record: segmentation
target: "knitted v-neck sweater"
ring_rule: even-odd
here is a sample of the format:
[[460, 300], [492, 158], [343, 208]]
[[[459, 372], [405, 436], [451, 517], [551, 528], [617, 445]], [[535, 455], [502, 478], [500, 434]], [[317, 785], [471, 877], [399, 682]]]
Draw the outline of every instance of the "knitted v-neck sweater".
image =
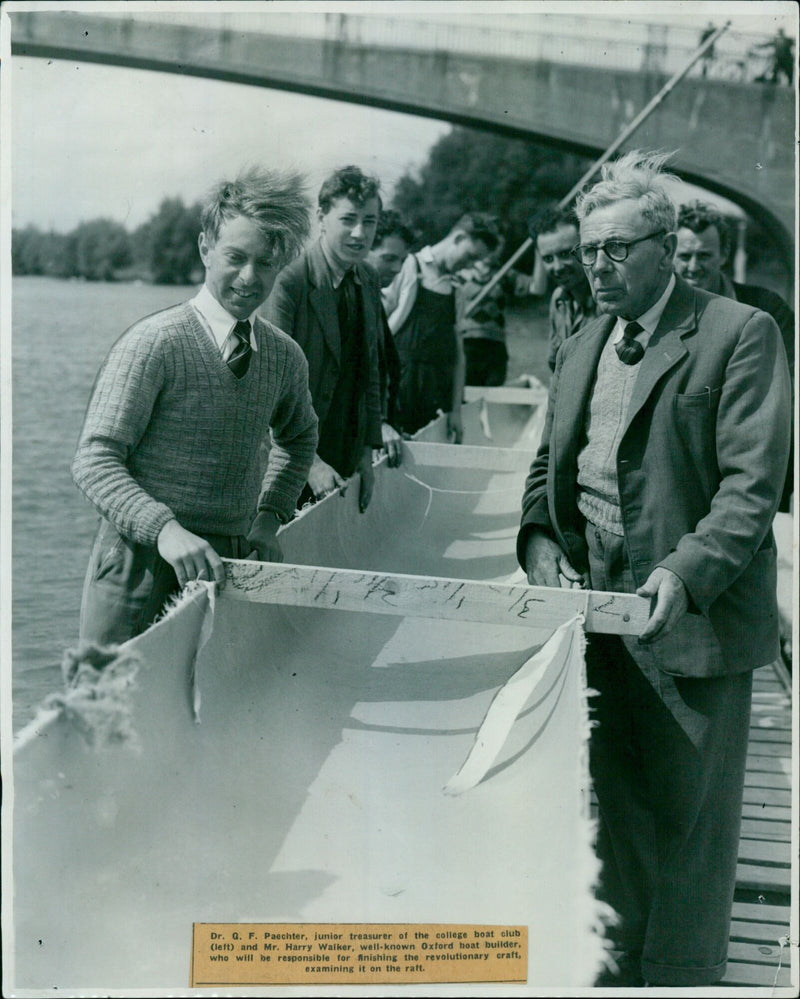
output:
[[633, 391], [639, 370], [639, 365], [625, 365], [617, 355], [612, 335], [607, 340], [600, 357], [595, 384], [587, 411], [586, 432], [587, 441], [578, 456], [578, 508], [588, 521], [617, 536], [624, 536], [617, 471], [617, 453]]
[[[190, 531], [231, 535], [246, 534], [257, 511], [272, 510], [283, 521], [289, 520], [317, 447], [317, 420], [311, 404], [305, 356], [291, 338], [257, 317], [253, 325], [258, 347], [252, 354], [249, 369], [240, 380], [233, 375], [190, 304], [185, 302], [138, 321], [114, 344], [96, 380], [72, 468], [75, 483], [103, 515], [129, 540], [153, 546], [162, 527], [173, 518]], [[260, 448], [272, 429], [272, 442], [267, 469], [262, 481]]]

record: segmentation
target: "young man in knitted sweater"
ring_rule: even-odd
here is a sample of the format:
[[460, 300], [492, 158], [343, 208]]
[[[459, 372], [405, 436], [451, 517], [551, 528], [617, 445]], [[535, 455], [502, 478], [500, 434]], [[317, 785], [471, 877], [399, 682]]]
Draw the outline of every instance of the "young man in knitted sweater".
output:
[[[281, 266], [298, 253], [309, 231], [309, 205], [299, 176], [254, 169], [214, 187], [203, 209], [199, 249], [206, 273], [203, 287], [194, 299], [139, 320], [114, 344], [96, 380], [72, 468], [74, 481], [103, 516], [90, 559], [81, 608], [81, 638], [101, 643], [122, 642], [147, 629], [171, 595], [189, 580], [206, 578], [223, 584], [226, 575], [220, 556], [280, 561], [282, 556], [275, 532], [291, 516], [317, 447], [317, 421], [309, 394], [307, 365], [301, 349], [287, 336], [254, 314], [266, 297]], [[264, 479], [259, 449], [271, 431], [271, 446]]]

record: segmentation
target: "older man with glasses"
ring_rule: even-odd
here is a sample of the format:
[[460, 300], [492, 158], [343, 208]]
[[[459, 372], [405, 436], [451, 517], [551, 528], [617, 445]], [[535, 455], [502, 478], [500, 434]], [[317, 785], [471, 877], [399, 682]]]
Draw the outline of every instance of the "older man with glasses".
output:
[[677, 220], [662, 168], [665, 156], [633, 152], [604, 167], [601, 181], [577, 199], [581, 243], [574, 250], [585, 271], [601, 315], [564, 342], [558, 354], [543, 439], [526, 484], [517, 554], [531, 584], [635, 593], [652, 601], [650, 617], [640, 638], [592, 635], [587, 648], [587, 683], [597, 691], [589, 758], [600, 811], [597, 851], [602, 861], [601, 892], [620, 917], [613, 941], [622, 952], [617, 969], [604, 974], [597, 985], [708, 986], [724, 976], [736, 869], [753, 669], [778, 657], [775, 546], [771, 527], [781, 493], [789, 445], [790, 386], [786, 355], [777, 325], [767, 313], [692, 287], [673, 273]]

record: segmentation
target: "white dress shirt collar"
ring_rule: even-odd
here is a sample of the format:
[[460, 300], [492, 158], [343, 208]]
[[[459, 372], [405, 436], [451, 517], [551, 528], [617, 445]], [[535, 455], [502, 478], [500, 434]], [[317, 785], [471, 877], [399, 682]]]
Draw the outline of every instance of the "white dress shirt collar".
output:
[[[191, 303], [198, 313], [205, 328], [220, 351], [222, 351], [225, 342], [235, 326], [238, 320], [227, 312], [210, 291], [205, 283]], [[257, 343], [252, 324], [255, 311], [249, 318], [251, 323], [250, 344], [253, 350], [257, 350]]]
[[[663, 293], [653, 305], [635, 320], [642, 328], [642, 332], [638, 333], [636, 338], [646, 348], [659, 323], [664, 310], [676, 283], [674, 274], [671, 274], [667, 285]], [[624, 329], [631, 320], [618, 317], [612, 342], [617, 343], [624, 336]]]
[[351, 270], [353, 274], [354, 281], [357, 285], [361, 285], [361, 281], [355, 264], [348, 268], [342, 269], [336, 262], [331, 254], [323, 237], [320, 237], [320, 244], [321, 250], [329, 271], [332, 286], [334, 290], [338, 289], [346, 273]]

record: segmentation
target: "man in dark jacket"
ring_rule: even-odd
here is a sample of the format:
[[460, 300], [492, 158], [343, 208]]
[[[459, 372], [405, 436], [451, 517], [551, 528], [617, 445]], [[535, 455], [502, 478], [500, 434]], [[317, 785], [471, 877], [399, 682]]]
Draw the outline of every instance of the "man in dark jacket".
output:
[[294, 338], [304, 351], [309, 367], [309, 381], [313, 405], [319, 419], [319, 445], [300, 503], [346, 487], [349, 476], [360, 473], [360, 507], [363, 512], [369, 504], [373, 488], [372, 449], [382, 447], [382, 415], [378, 344], [383, 334], [380, 291], [376, 272], [364, 263], [373, 242], [380, 212], [379, 181], [351, 165], [331, 174], [320, 188], [317, 213], [320, 239], [279, 274], [263, 310], [267, 319]]
[[[735, 300], [768, 313], [776, 321], [781, 333], [794, 385], [795, 348], [794, 343], [795, 317], [792, 310], [778, 294], [761, 286], [737, 283], [731, 280], [723, 269], [730, 256], [731, 248], [730, 231], [723, 216], [711, 206], [698, 200], [681, 205], [678, 214], [677, 248], [675, 258], [675, 271], [694, 287]], [[779, 508], [783, 512], [789, 512], [793, 483], [793, 447]]]

